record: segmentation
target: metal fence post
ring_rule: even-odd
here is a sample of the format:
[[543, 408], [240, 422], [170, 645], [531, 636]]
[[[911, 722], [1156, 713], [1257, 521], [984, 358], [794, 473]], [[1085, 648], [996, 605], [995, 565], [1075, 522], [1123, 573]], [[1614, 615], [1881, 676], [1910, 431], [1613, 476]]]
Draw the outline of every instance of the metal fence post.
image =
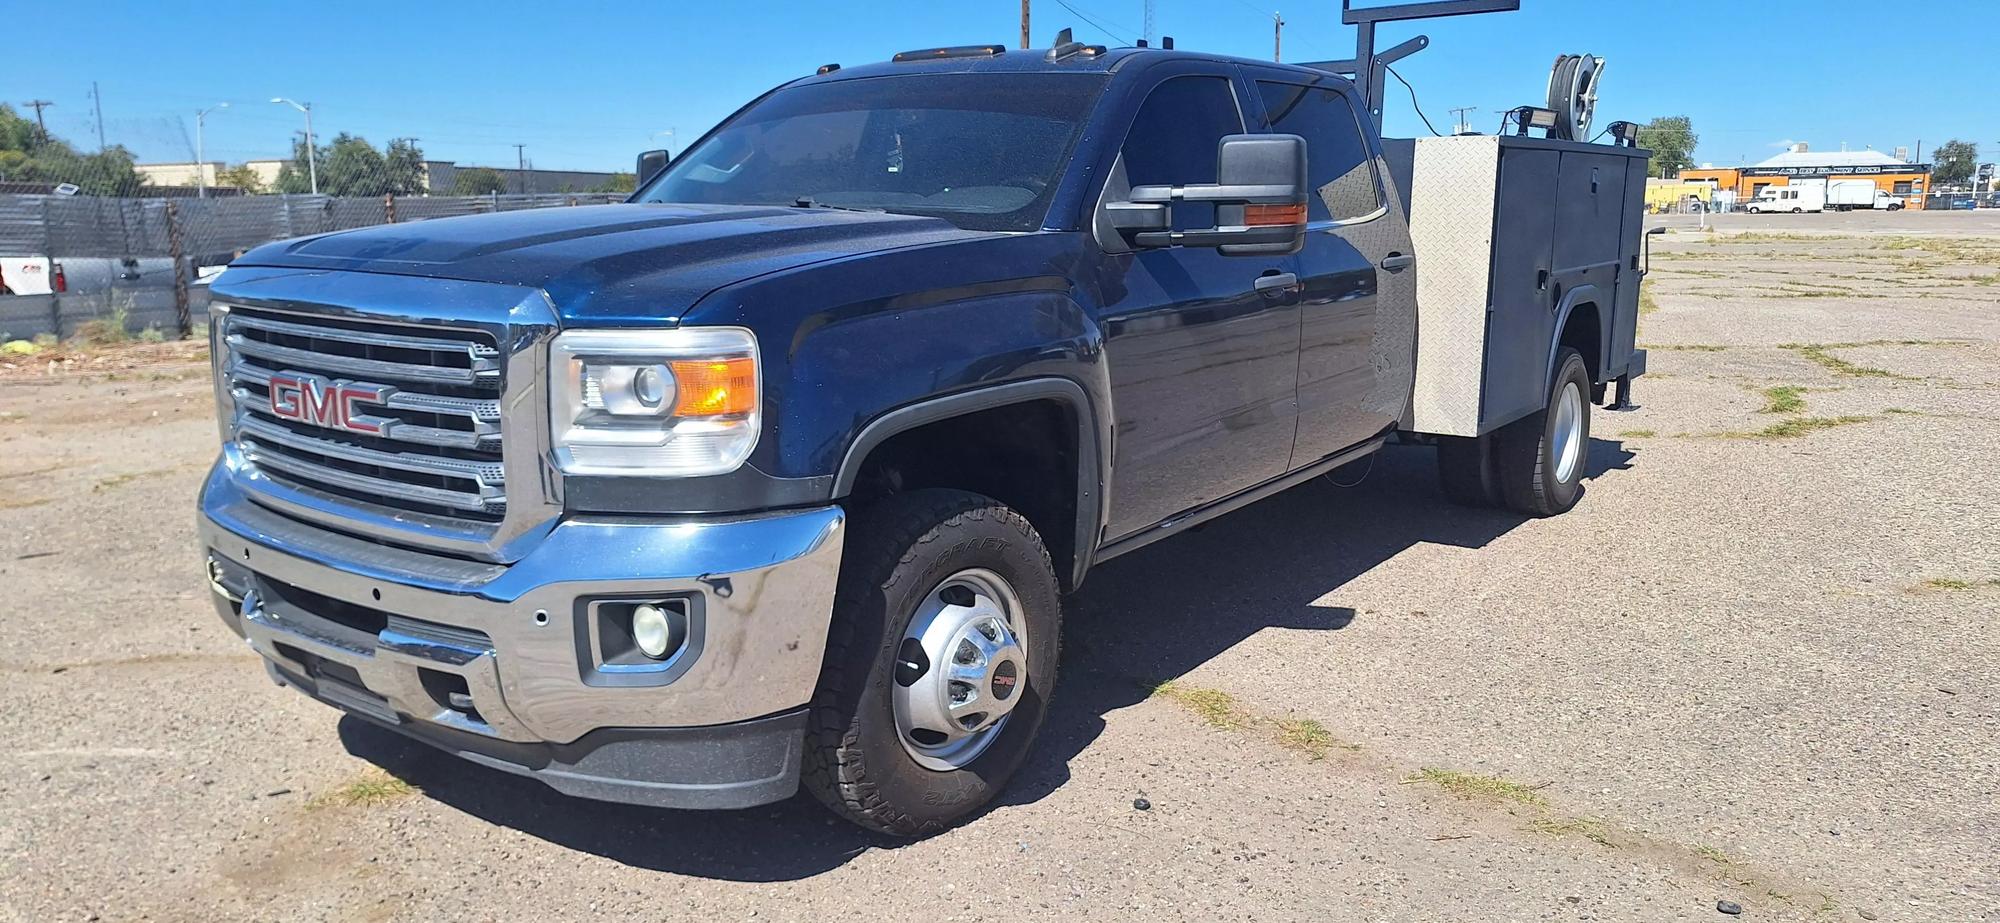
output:
[[176, 321], [179, 337], [185, 339], [192, 335], [192, 326], [187, 268], [184, 251], [183, 229], [179, 219], [178, 204], [170, 199], [166, 205], [166, 213], [169, 253], [173, 262]]
[[[51, 214], [51, 197], [42, 197], [41, 202], [42, 229], [44, 241], [43, 251], [49, 262], [50, 281], [54, 283], [55, 273], [61, 267], [54, 249]], [[62, 293], [51, 284], [50, 314], [51, 334], [60, 339], [62, 335]]]

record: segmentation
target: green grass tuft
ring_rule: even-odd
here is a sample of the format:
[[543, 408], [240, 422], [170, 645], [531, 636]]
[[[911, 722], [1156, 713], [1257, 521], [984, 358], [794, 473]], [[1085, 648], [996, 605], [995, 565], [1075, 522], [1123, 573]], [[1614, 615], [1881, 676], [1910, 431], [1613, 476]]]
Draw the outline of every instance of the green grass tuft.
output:
[[1655, 313], [1660, 307], [1649, 286], [1642, 283], [1640, 290], [1638, 305], [1639, 314], [1643, 316]]
[[1425, 768], [1404, 781], [1434, 784], [1449, 793], [1462, 798], [1488, 798], [1512, 801], [1529, 805], [1544, 806], [1546, 802], [1533, 787], [1494, 776], [1486, 776], [1447, 769]]
[[1538, 818], [1530, 822], [1527, 828], [1531, 831], [1557, 837], [1570, 836], [1579, 836], [1601, 846], [1612, 847], [1616, 845], [1611, 838], [1607, 827], [1603, 822], [1586, 818]]
[[1920, 592], [1949, 592], [1975, 590], [1984, 587], [2000, 587], [2000, 577], [1982, 580], [1971, 580], [1949, 577], [1933, 577], [1922, 581], [1915, 589]]
[[1281, 746], [1304, 753], [1313, 760], [1321, 760], [1333, 749], [1359, 751], [1360, 745], [1339, 741], [1318, 720], [1290, 718], [1276, 721], [1276, 740]]
[[1802, 396], [1808, 389], [1798, 386], [1782, 385], [1763, 389], [1766, 405], [1758, 412], [1769, 414], [1793, 414], [1803, 412], [1806, 406]]
[[1616, 435], [1621, 438], [1649, 438], [1656, 435], [1655, 431], [1650, 429], [1623, 430]]
[[1170, 681], [1155, 685], [1152, 690], [1153, 694], [1176, 702], [1190, 710], [1211, 726], [1223, 729], [1235, 729], [1249, 726], [1255, 720], [1235, 704], [1232, 696], [1220, 690], [1188, 686]]
[[340, 787], [315, 797], [306, 804], [308, 811], [339, 807], [358, 807], [386, 802], [413, 794], [417, 789], [404, 781], [376, 769]]
[[1870, 421], [1873, 417], [1858, 415], [1847, 415], [1835, 417], [1797, 417], [1778, 422], [1752, 433], [1729, 433], [1724, 435], [1739, 438], [1785, 439], [1801, 437], [1821, 430]]

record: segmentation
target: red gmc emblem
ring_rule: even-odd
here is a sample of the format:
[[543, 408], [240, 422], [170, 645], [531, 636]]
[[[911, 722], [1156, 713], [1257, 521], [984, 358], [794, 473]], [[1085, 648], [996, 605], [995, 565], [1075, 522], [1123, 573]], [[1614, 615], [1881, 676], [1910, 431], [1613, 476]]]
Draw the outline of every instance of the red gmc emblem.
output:
[[390, 419], [357, 412], [356, 404], [382, 405], [395, 391], [393, 387], [331, 380], [320, 376], [300, 373], [281, 372], [271, 375], [269, 385], [269, 403], [271, 411], [278, 417], [322, 427], [379, 436], [394, 422]]

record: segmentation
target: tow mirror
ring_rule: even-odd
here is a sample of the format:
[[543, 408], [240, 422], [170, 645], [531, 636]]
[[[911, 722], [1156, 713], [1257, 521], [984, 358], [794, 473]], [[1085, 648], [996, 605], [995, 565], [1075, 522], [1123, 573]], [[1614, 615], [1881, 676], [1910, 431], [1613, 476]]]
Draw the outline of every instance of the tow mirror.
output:
[[654, 150], [638, 154], [635, 173], [637, 184], [643, 186], [666, 167], [670, 159], [668, 150]]
[[[1211, 184], [1135, 186], [1124, 201], [1106, 203], [1110, 224], [1135, 247], [1217, 247], [1223, 255], [1289, 255], [1302, 249], [1307, 211], [1307, 160], [1305, 139], [1295, 135], [1271, 134], [1226, 135], [1219, 143], [1217, 182]], [[1215, 205], [1215, 227], [1205, 229], [1172, 230], [1172, 208], [1178, 202], [1200, 202]]]

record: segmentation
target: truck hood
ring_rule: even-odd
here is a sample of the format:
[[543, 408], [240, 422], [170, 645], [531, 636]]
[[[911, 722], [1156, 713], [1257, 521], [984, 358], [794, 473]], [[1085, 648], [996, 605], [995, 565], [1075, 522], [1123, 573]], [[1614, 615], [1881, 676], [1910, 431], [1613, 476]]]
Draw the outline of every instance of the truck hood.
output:
[[676, 319], [708, 293], [733, 283], [768, 273], [864, 253], [987, 236], [933, 218], [812, 208], [659, 204], [621, 204], [583, 207], [553, 207], [377, 226], [270, 244], [247, 253], [231, 265], [367, 272], [525, 286], [544, 290], [565, 319], [607, 324], [652, 323]]

